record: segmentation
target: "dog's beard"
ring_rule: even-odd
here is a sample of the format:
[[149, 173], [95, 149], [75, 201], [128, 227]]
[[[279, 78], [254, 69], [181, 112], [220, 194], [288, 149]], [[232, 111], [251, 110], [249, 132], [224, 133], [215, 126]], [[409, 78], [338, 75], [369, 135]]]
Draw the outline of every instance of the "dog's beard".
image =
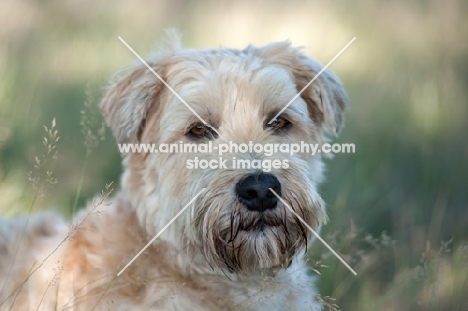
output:
[[229, 218], [218, 223], [221, 229], [219, 235], [212, 237], [216, 251], [216, 255], [221, 259], [223, 264], [230, 270], [237, 272], [250, 272], [261, 269], [270, 268], [284, 268], [290, 265], [292, 258], [298, 250], [304, 247], [307, 243], [308, 238], [306, 229], [294, 215], [294, 219], [288, 219], [287, 213], [283, 212], [266, 212], [262, 213], [245, 211], [245, 207], [240, 204], [233, 204]]
[[[197, 212], [191, 225], [196, 233], [196, 242], [210, 265], [223, 271], [228, 272], [247, 274], [260, 273], [266, 269], [279, 268], [287, 268], [291, 263], [294, 256], [306, 248], [312, 234], [301, 221], [282, 202], [278, 202], [278, 206], [274, 209], [263, 212], [250, 211], [235, 198], [232, 188], [227, 185], [234, 183], [227, 180], [218, 179], [216, 185], [209, 187], [203, 200], [199, 202], [201, 207]], [[308, 224], [312, 227], [316, 227], [322, 222], [324, 214], [321, 198], [308, 195], [313, 191], [304, 191], [304, 183], [294, 180], [302, 187], [300, 192], [283, 188], [282, 197], [295, 212]]]

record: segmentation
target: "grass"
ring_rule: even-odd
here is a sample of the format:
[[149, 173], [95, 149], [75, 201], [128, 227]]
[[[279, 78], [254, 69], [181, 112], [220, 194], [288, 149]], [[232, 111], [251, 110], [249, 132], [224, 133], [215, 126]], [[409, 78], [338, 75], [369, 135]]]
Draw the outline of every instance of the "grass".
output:
[[[443, 2], [366, 1], [360, 0], [349, 4], [294, 1], [283, 4], [276, 1], [263, 5], [242, 1], [230, 4], [220, 1], [183, 2], [177, 1], [130, 6], [119, 2], [107, 7], [88, 3], [92, 9], [84, 10], [68, 5], [47, 1], [40, 5], [6, 2], [5, 10], [11, 17], [2, 21], [0, 57], [0, 211], [2, 215], [27, 214], [55, 206], [70, 217], [105, 184], [119, 179], [121, 173], [119, 153], [109, 131], [105, 132], [95, 107], [107, 78], [134, 60], [116, 38], [120, 34], [143, 56], [165, 27], [179, 27], [188, 46], [199, 47], [225, 45], [241, 47], [253, 42], [263, 43], [290, 38], [295, 45], [306, 45], [306, 51], [325, 64], [352, 36], [358, 39], [331, 67], [342, 79], [352, 101], [346, 115], [346, 125], [337, 142], [355, 142], [357, 153], [352, 155], [338, 155], [327, 161], [327, 180], [320, 190], [329, 207], [330, 223], [322, 229], [322, 236], [359, 272], [356, 278], [318, 243], [309, 252], [310, 266], [321, 274], [318, 285], [325, 304], [345, 310], [463, 310], [467, 309], [468, 241], [468, 194], [466, 190], [468, 171], [467, 115], [468, 81], [467, 43], [461, 39], [468, 28], [466, 4], [455, 0]], [[55, 141], [48, 157], [59, 151], [59, 157], [48, 162], [42, 157], [35, 159], [43, 136], [42, 127], [47, 124], [44, 154], [48, 155], [47, 145]]]

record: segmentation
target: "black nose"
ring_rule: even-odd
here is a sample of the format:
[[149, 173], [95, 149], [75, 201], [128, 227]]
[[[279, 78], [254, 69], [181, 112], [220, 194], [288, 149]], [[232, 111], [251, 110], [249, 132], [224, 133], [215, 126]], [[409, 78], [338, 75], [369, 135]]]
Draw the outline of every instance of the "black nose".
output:
[[281, 185], [276, 177], [270, 174], [260, 173], [262, 174], [249, 175], [236, 184], [236, 193], [240, 202], [244, 204], [249, 210], [254, 211], [262, 212], [276, 207], [278, 199], [269, 189], [270, 187], [281, 197]]

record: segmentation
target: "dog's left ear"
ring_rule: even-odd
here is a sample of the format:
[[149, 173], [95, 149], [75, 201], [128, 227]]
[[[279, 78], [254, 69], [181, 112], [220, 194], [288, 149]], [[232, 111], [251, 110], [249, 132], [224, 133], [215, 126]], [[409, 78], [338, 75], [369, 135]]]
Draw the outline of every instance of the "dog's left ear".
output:
[[[339, 79], [334, 73], [327, 69], [321, 73], [319, 77], [301, 93], [301, 96], [307, 103], [311, 119], [321, 128], [336, 136], [340, 131], [343, 126], [343, 111], [347, 104], [348, 100], [346, 93]], [[243, 52], [248, 53], [252, 53], [263, 58], [268, 62], [274, 65], [282, 67], [290, 72], [299, 92], [322, 70], [323, 66], [313, 59], [302, 53], [300, 49], [291, 47], [290, 42], [282, 42], [278, 43], [274, 43], [258, 48], [250, 46]]]
[[[126, 75], [118, 77], [116, 82], [111, 84], [108, 88], [106, 93], [100, 104], [101, 110], [108, 125], [111, 128], [118, 143], [125, 143], [138, 142], [145, 123], [146, 117], [150, 109], [158, 100], [158, 94], [162, 88], [162, 84], [158, 78], [145, 66], [141, 64], [133, 68]], [[157, 64], [149, 62], [150, 66], [161, 75], [162, 68]]]
[[[342, 128], [344, 122], [343, 117], [343, 113], [348, 101], [347, 95], [338, 77], [331, 71], [327, 69], [322, 72], [318, 78], [301, 93], [302, 98], [306, 101], [310, 110], [309, 113], [316, 124], [323, 127], [331, 134], [337, 136]], [[292, 63], [290, 68], [293, 74], [298, 91], [302, 90], [323, 68], [318, 62], [303, 54], [299, 54]]]

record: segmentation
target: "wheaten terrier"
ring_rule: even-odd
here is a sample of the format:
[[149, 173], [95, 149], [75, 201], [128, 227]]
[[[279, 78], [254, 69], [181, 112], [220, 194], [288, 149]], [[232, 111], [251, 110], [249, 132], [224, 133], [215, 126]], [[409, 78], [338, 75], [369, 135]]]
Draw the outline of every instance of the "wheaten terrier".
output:
[[[187, 159], [219, 159], [215, 153], [130, 153], [123, 156], [124, 171], [119, 192], [114, 198], [92, 203], [77, 216], [74, 224], [68, 225], [54, 214], [41, 214], [30, 219], [3, 220], [0, 224], [0, 309], [5, 310], [307, 310], [319, 310], [310, 270], [302, 260], [313, 237], [310, 231], [269, 189], [281, 196], [309, 226], [317, 230], [327, 219], [324, 204], [317, 190], [323, 172], [321, 155], [276, 153], [272, 158], [288, 161], [288, 167], [274, 167], [267, 173], [256, 168], [187, 169]], [[243, 50], [224, 48], [200, 50], [182, 49], [176, 44], [147, 58], [147, 62], [176, 93], [196, 112], [197, 116], [141, 62], [118, 76], [108, 89], [101, 103], [102, 112], [118, 143], [145, 143], [149, 144], [178, 143], [259, 143], [323, 142], [329, 134], [336, 135], [342, 126], [342, 115], [347, 99], [339, 79], [327, 69], [273, 122], [269, 122], [323, 67], [286, 41], [260, 47], [250, 46]], [[207, 189], [118, 276], [119, 271], [181, 211], [203, 188]], [[254, 152], [228, 152], [224, 157], [229, 159], [264, 160], [268, 156]]]

